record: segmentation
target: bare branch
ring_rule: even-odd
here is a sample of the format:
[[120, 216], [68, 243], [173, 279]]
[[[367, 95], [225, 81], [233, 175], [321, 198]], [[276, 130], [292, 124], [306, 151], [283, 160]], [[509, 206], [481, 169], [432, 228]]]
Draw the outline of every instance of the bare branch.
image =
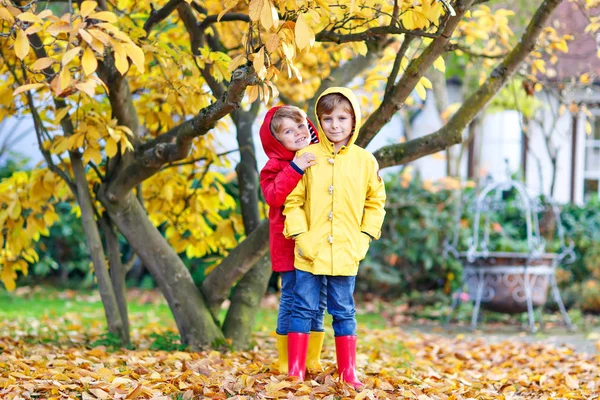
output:
[[401, 62], [409, 47], [411, 42], [414, 40], [415, 36], [410, 35], [406, 35], [399, 50], [394, 61], [393, 67], [387, 81], [385, 90], [384, 97], [390, 95], [395, 83], [401, 64]]
[[331, 30], [321, 31], [315, 37], [316, 42], [333, 42], [338, 44], [350, 42], [371, 41], [390, 35], [399, 34], [408, 34], [435, 39], [441, 35], [441, 29], [437, 32], [433, 33], [417, 30], [411, 30], [400, 27], [389, 26], [388, 26], [370, 28], [362, 32], [349, 34], [338, 34]]
[[147, 34], [148, 37], [153, 27], [161, 21], [167, 18], [177, 7], [177, 6], [183, 2], [183, 0], [170, 0], [165, 6], [158, 10], [155, 10], [153, 7], [148, 19], [145, 23], [143, 27]]
[[247, 14], [237, 13], [228, 13], [223, 15], [219, 21], [217, 21], [218, 15], [209, 15], [199, 24], [199, 28], [202, 32], [212, 24], [219, 22], [239, 21], [246, 22], [250, 23], [250, 18]]
[[489, 53], [475, 51], [464, 45], [457, 43], [449, 43], [446, 47], [446, 51], [450, 52], [454, 51], [459, 50], [465, 53], [474, 57], [483, 58], [496, 59], [500, 59], [506, 57], [508, 53], [489, 54]]
[[433, 153], [443, 150], [462, 141], [462, 131], [496, 94], [516, 70], [525, 58], [535, 47], [537, 38], [554, 10], [562, 0], [546, 0], [541, 3], [520, 41], [504, 60], [492, 72], [485, 83], [481, 85], [477, 91], [467, 98], [463, 104], [444, 127], [433, 133], [407, 142], [383, 147], [374, 153], [379, 162], [380, 168], [403, 164]]

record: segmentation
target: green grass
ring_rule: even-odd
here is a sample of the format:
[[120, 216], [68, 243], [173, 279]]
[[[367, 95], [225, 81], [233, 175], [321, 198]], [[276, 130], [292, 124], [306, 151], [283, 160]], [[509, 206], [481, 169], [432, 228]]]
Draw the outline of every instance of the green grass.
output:
[[[101, 325], [100, 330], [106, 330], [106, 322], [102, 303], [96, 299], [87, 299], [88, 295], [98, 297], [97, 293], [90, 291], [77, 292], [75, 299], [60, 298], [61, 291], [51, 288], [47, 288], [26, 296], [20, 296], [0, 290], [0, 320], [11, 320], [34, 319], [42, 321], [61, 321], [56, 323], [64, 326], [69, 325], [71, 318], [74, 323], [80, 323], [84, 331], [86, 326]], [[130, 321], [132, 328], [142, 328], [150, 324], [154, 324], [158, 326], [176, 328], [171, 312], [166, 304], [141, 304], [135, 301], [129, 301], [128, 306]], [[273, 309], [266, 309], [260, 308], [256, 315], [254, 330], [260, 332], [270, 332], [274, 330], [277, 320], [277, 311]], [[385, 328], [385, 321], [379, 313], [357, 313], [357, 321], [359, 328], [370, 329]], [[327, 313], [325, 321], [325, 329], [331, 329], [332, 318]], [[225, 317], [225, 309], [219, 315], [222, 322]]]

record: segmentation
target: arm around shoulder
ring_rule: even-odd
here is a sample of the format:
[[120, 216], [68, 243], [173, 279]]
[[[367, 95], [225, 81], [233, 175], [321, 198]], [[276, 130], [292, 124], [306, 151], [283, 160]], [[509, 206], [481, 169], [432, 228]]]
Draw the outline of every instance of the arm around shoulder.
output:
[[301, 179], [303, 175], [297, 170], [300, 169], [289, 164], [282, 168], [279, 161], [270, 159], [260, 173], [260, 184], [266, 201], [269, 206], [279, 208], [283, 205], [287, 197], [296, 186]]
[[284, 209], [283, 213], [285, 217], [285, 224], [283, 232], [286, 238], [293, 238], [308, 231], [308, 226], [306, 214], [304, 209], [306, 197], [306, 187], [305, 182], [306, 178], [302, 178], [287, 197], [284, 204]]

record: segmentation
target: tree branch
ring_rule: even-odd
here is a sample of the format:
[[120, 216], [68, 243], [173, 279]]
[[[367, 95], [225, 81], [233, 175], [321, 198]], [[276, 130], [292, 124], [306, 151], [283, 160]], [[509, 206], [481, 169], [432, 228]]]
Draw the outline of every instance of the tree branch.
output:
[[331, 30], [325, 30], [318, 33], [315, 37], [315, 41], [320, 42], [331, 42], [339, 44], [343, 43], [364, 41], [367, 42], [375, 40], [388, 35], [401, 34], [407, 34], [429, 38], [438, 38], [441, 34], [441, 29], [434, 33], [431, 33], [419, 30], [410, 30], [405, 28], [388, 25], [388, 26], [370, 28], [362, 32], [349, 34], [338, 34]]
[[412, 60], [401, 78], [391, 91], [388, 97], [384, 99], [378, 109], [374, 111], [361, 128], [357, 139], [356, 144], [362, 147], [366, 147], [371, 140], [402, 106], [405, 100], [411, 93], [425, 72], [444, 51], [457, 25], [471, 6], [473, 0], [459, 0], [455, 6], [456, 15], [448, 18], [443, 33], [431, 42], [418, 58]]
[[161, 21], [165, 19], [176, 9], [178, 5], [182, 3], [185, 0], [170, 0], [165, 6], [158, 10], [155, 10], [153, 7], [148, 19], [145, 23], [143, 28], [146, 32], [146, 34], [148, 37], [153, 27]]
[[178, 13], [184, 24], [189, 35], [190, 39], [190, 43], [191, 51], [194, 56], [200, 55], [199, 48], [203, 46], [203, 32], [200, 28], [197, 20], [190, 5], [186, 3], [181, 3], [177, 8]]
[[474, 57], [483, 58], [496, 59], [500, 59], [506, 57], [508, 53], [490, 54], [482, 52], [478, 52], [473, 50], [468, 47], [458, 43], [449, 43], [446, 47], [446, 51], [450, 52], [454, 51], [459, 50], [465, 53]]
[[405, 35], [405, 37], [400, 48], [400, 49], [395, 58], [392, 70], [389, 76], [387, 81], [386, 86], [384, 93], [384, 97], [391, 95], [391, 92], [395, 85], [395, 82], [398, 75], [402, 60], [415, 36], [409, 35]]
[[205, 279], [202, 285], [201, 290], [213, 314], [228, 296], [232, 286], [244, 276], [269, 250], [269, 220], [263, 220], [253, 232], [243, 241], [230, 252], [223, 260]]
[[[193, 15], [193, 11], [190, 5], [186, 3], [183, 3], [177, 7], [181, 20], [182, 19], [190, 37], [190, 44], [193, 56], [199, 56], [200, 54], [199, 48], [203, 46], [204, 41], [203, 38], [204, 35], [203, 30], [206, 28], [201, 28], [197, 21], [196, 17]], [[217, 81], [210, 72], [208, 65], [203, 68], [199, 68], [202, 75], [207, 84], [211, 89], [215, 98], [221, 97], [225, 91], [225, 86]]]
[[498, 92], [527, 56], [535, 47], [536, 41], [543, 28], [554, 10], [562, 0], [546, 0], [541, 3], [520, 41], [504, 60], [492, 72], [485, 83], [481, 85], [477, 91], [467, 98], [463, 104], [444, 127], [433, 133], [407, 142], [383, 147], [374, 153], [379, 162], [380, 168], [403, 164], [433, 153], [443, 150], [462, 141], [462, 131]]
[[237, 21], [250, 22], [250, 18], [247, 14], [237, 13], [228, 13], [223, 15], [219, 21], [217, 21], [218, 15], [209, 15], [199, 24], [199, 28], [202, 32], [212, 24], [219, 22]]
[[233, 72], [231, 82], [226, 92], [215, 102], [201, 110], [196, 116], [184, 122], [165, 133], [142, 145], [137, 147], [134, 154], [134, 160], [124, 169], [120, 169], [114, 180], [108, 184], [107, 196], [110, 201], [115, 201], [120, 197], [124, 196], [135, 186], [159, 171], [164, 164], [184, 159], [188, 156], [194, 138], [204, 135], [216, 125], [218, 121], [239, 107], [247, 86], [256, 84], [258, 79], [251, 65], [247, 64], [239, 67]]

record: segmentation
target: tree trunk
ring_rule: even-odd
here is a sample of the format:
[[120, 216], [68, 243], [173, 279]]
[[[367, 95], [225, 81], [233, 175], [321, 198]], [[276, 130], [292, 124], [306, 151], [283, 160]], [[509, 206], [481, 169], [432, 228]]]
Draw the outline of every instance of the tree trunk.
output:
[[85, 172], [84, 166], [79, 154], [72, 152], [71, 157], [72, 168], [74, 173], [77, 189], [77, 199], [81, 209], [82, 222], [90, 253], [94, 267], [94, 271], [98, 282], [99, 290], [107, 319], [108, 331], [118, 336], [122, 344], [127, 344], [129, 341], [129, 335], [125, 328], [120, 314], [118, 305], [110, 278], [105, 260], [105, 254], [102, 245], [102, 243], [94, 217], [94, 210], [88, 187], [88, 183]]
[[234, 347], [243, 349], [249, 346], [255, 320], [256, 313], [260, 306], [260, 302], [264, 295], [272, 272], [270, 259], [270, 255], [268, 252], [244, 277], [236, 287], [232, 297], [231, 306], [224, 322], [223, 327], [224, 335], [232, 340]]
[[555, 154], [555, 156], [551, 158], [551, 162], [552, 170], [551, 174], [550, 193], [550, 197], [554, 199], [556, 182], [557, 168], [557, 157]]
[[250, 111], [244, 111], [238, 108], [232, 112], [232, 118], [236, 126], [238, 143], [241, 157], [240, 161], [236, 168], [238, 179], [239, 193], [242, 216], [246, 234], [249, 235], [260, 224], [260, 218], [258, 206], [258, 175], [256, 159], [255, 155], [256, 153], [252, 135], [252, 124], [256, 118], [260, 104], [257, 100], [252, 105]]
[[[248, 271], [235, 287], [230, 306], [223, 327], [223, 332], [226, 337], [232, 339], [235, 347], [246, 347], [250, 340], [253, 323], [271, 273], [270, 256], [262, 257], [254, 267]], [[236, 169], [238, 176], [242, 214], [246, 234], [249, 235], [256, 230], [260, 223], [260, 217], [258, 207], [258, 176], [254, 145], [252, 137], [252, 123], [256, 117], [260, 104], [256, 101], [249, 111], [235, 110], [232, 114], [237, 130], [237, 137], [241, 155], [241, 160]], [[254, 258], [259, 254], [255, 249]]]
[[190, 273], [179, 257], [166, 240], [151, 222], [133, 193], [129, 192], [119, 203], [114, 203], [108, 200], [104, 186], [98, 193], [111, 218], [150, 272], [159, 286], [168, 303], [180, 332], [182, 343], [189, 346], [194, 350], [213, 344], [215, 340], [222, 339], [223, 335], [213, 318], [201, 294], [193, 281]]
[[109, 271], [115, 296], [126, 336], [126, 340], [125, 345], [130, 344], [130, 330], [128, 316], [128, 311], [126, 295], [126, 286], [125, 279], [127, 271], [121, 260], [120, 246], [118, 240], [118, 235], [114, 228], [114, 226], [106, 215], [100, 219], [100, 226], [104, 234], [109, 261]]
[[229, 295], [232, 287], [256, 264], [268, 253], [269, 247], [269, 220], [263, 220], [256, 229], [231, 251], [225, 259], [207, 276], [202, 285], [202, 292], [213, 315], [217, 318], [220, 307], [223, 302]]

